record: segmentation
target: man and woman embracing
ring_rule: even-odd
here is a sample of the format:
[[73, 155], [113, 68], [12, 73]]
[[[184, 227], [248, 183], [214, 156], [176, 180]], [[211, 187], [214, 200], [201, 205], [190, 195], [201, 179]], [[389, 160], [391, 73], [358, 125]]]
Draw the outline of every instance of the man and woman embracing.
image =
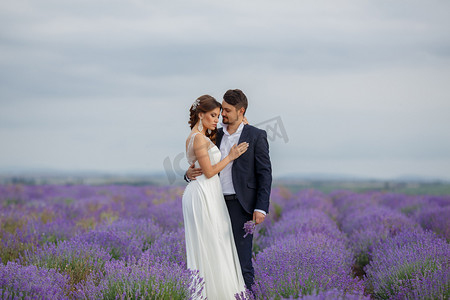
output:
[[[221, 104], [208, 94], [198, 97], [191, 106], [189, 123], [191, 131], [186, 141], [186, 154], [190, 166], [184, 177], [189, 183], [184, 192], [182, 200], [188, 268], [198, 270], [205, 283], [202, 296], [212, 299], [233, 299], [235, 294], [243, 292], [246, 288], [251, 289], [254, 282], [254, 270], [252, 264], [252, 235], [245, 236], [244, 224], [252, 220], [257, 224], [263, 222], [268, 211], [272, 179], [272, 172], [266, 131], [247, 124], [245, 115], [248, 105], [247, 97], [240, 89], [226, 91]], [[222, 118], [222, 128], [218, 128], [220, 114]]]

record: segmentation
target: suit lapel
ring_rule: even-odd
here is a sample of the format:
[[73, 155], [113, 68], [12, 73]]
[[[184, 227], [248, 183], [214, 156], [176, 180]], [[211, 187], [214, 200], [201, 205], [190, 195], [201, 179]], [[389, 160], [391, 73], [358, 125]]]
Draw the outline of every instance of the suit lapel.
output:
[[[239, 182], [238, 177], [237, 173], [236, 175], [237, 169], [237, 167], [236, 166], [242, 163], [242, 159], [238, 158], [239, 159], [234, 160], [232, 167], [232, 178], [233, 184], [237, 184]], [[249, 131], [249, 127], [246, 125], [244, 125], [240, 136], [237, 145], [247, 140], [248, 135]]]
[[240, 136], [238, 143], [238, 145], [243, 142], [247, 140], [248, 133], [249, 131], [249, 127], [246, 125], [244, 125], [243, 129]]

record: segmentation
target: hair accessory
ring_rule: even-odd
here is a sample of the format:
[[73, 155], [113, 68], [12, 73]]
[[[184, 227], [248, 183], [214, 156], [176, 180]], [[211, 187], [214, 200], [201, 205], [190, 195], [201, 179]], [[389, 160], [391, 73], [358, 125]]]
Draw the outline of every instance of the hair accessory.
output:
[[196, 99], [192, 105], [192, 109], [195, 110], [196, 110], [196, 108], [199, 104], [200, 103], [200, 99]]

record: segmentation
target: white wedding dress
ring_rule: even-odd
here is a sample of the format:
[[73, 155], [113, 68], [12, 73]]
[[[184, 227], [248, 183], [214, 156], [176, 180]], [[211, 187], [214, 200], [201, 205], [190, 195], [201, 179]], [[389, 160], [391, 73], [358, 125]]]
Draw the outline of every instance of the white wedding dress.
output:
[[[182, 200], [187, 258], [187, 267], [194, 270], [198, 270], [205, 283], [202, 296], [210, 300], [223, 299], [234, 299], [235, 294], [244, 291], [244, 282], [237, 252], [234, 241], [230, 218], [222, 192], [221, 182], [217, 174], [208, 179], [204, 174], [188, 184], [183, 194]], [[212, 166], [221, 160], [221, 153], [217, 146], [202, 134], [210, 142], [208, 152]], [[187, 146], [187, 157], [189, 164], [196, 162], [196, 167], [200, 167], [195, 156], [193, 143], [195, 135], [200, 133], [193, 133]]]

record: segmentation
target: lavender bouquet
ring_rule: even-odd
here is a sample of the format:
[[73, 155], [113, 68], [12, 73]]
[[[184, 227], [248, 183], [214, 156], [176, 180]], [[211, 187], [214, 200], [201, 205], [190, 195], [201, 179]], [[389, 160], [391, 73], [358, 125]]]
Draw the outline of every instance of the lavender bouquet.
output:
[[247, 235], [253, 235], [255, 231], [256, 225], [255, 221], [251, 220], [245, 223], [243, 228], [245, 232], [244, 238], [246, 238]]

